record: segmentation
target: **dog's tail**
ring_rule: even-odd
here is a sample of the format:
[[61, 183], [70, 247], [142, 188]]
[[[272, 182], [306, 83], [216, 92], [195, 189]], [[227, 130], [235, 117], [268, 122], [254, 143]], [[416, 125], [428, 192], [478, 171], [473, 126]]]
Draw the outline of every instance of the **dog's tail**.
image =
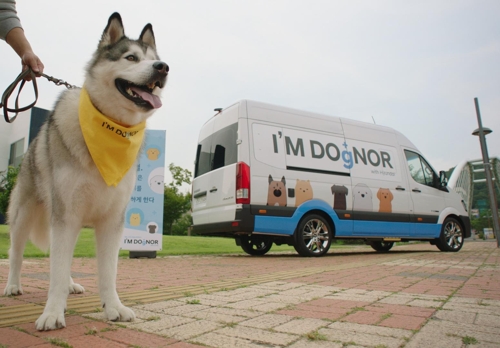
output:
[[33, 221], [31, 225], [30, 234], [30, 239], [34, 245], [35, 245], [41, 250], [46, 253], [48, 252], [50, 244], [50, 226], [49, 215], [47, 212], [46, 207], [42, 204], [38, 204], [35, 210], [35, 214]]
[[[24, 248], [24, 244], [28, 238], [43, 252], [47, 252], [50, 245], [50, 224], [49, 217], [46, 206], [42, 203], [35, 202], [35, 200], [20, 201], [20, 197], [14, 192], [12, 193], [7, 216], [10, 227], [11, 241], [12, 246], [16, 245], [20, 248]], [[18, 189], [17, 186], [14, 190]]]

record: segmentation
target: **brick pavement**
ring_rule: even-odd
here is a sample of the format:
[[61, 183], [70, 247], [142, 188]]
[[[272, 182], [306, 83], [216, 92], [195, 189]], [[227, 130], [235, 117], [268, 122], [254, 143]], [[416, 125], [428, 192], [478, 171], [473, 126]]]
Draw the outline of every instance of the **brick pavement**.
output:
[[[0, 297], [0, 347], [160, 347], [179, 348], [212, 347], [285, 347], [289, 348], [344, 347], [467, 347], [500, 347], [500, 251], [492, 241], [468, 241], [459, 253], [444, 253], [427, 244], [413, 244], [397, 246], [388, 253], [374, 253], [370, 247], [352, 247], [333, 250], [323, 258], [302, 258], [294, 254], [270, 254], [263, 257], [240, 255], [214, 256], [184, 256], [153, 259], [123, 259], [119, 261], [118, 290], [123, 301], [134, 309], [137, 317], [133, 323], [107, 323], [99, 311], [95, 259], [75, 259], [72, 268], [74, 280], [86, 288], [85, 294], [70, 296], [68, 301], [67, 328], [42, 333], [35, 330], [34, 321], [43, 309], [48, 287], [48, 259], [28, 259], [24, 261], [22, 282], [25, 294], [17, 297]], [[8, 262], [0, 259], [0, 284], [5, 285], [8, 272]]]

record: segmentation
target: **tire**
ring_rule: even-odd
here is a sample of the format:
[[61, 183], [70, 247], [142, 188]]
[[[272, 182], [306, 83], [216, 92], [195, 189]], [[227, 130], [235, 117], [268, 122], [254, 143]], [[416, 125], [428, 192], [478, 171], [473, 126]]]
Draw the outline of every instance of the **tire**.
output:
[[440, 251], [449, 252], [455, 252], [459, 251], [462, 247], [464, 242], [464, 230], [461, 224], [456, 218], [452, 217], [447, 217], [443, 223], [440, 236], [436, 241], [436, 245]]
[[394, 246], [394, 242], [376, 241], [372, 241], [374, 242], [370, 242], [370, 245], [375, 251], [380, 252], [387, 252]]
[[263, 237], [257, 237], [253, 236], [249, 237], [245, 236], [241, 238], [241, 247], [246, 254], [257, 256], [261, 255], [265, 255], [271, 248], [273, 243], [271, 239]]
[[305, 257], [317, 257], [322, 256], [328, 252], [333, 238], [332, 228], [325, 218], [316, 214], [309, 214], [302, 219], [297, 228], [294, 235], [294, 247], [298, 254]]

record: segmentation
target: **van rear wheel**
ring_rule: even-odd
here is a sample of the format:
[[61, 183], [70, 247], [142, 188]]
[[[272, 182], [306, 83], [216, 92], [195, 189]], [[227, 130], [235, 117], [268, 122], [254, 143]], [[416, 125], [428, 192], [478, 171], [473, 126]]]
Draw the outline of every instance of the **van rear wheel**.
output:
[[464, 231], [461, 225], [458, 220], [453, 217], [449, 217], [445, 219], [442, 225], [442, 228], [440, 236], [436, 241], [436, 245], [440, 251], [451, 252], [455, 252], [459, 251], [462, 247], [464, 242]]
[[294, 247], [298, 254], [305, 257], [317, 257], [322, 256], [327, 253], [331, 245], [332, 239], [333, 237], [332, 228], [326, 219], [319, 215], [315, 214], [309, 214], [302, 219], [297, 228], [294, 235]]
[[394, 243], [395, 242], [377, 241], [372, 241], [374, 242], [370, 242], [370, 246], [375, 250], [378, 252], [387, 252], [393, 247]]
[[247, 254], [252, 255], [265, 255], [271, 248], [273, 243], [270, 238], [251, 236], [241, 236], [241, 247]]

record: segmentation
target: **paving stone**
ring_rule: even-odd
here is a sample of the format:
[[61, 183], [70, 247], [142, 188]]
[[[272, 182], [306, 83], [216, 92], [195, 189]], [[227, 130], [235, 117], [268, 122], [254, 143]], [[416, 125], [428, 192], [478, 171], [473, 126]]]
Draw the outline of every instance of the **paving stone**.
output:
[[238, 309], [236, 312], [234, 309], [221, 307], [221, 308], [217, 307], [213, 307], [199, 312], [200, 313], [206, 313], [204, 312], [213, 313], [227, 315], [236, 315], [241, 317], [250, 318], [256, 317], [262, 315], [262, 313], [257, 311]]
[[297, 304], [301, 303], [306, 302], [312, 299], [314, 297], [304, 297], [296, 295], [297, 296], [292, 296], [280, 294], [274, 294], [265, 298], [266, 300], [274, 302], [290, 304]]
[[451, 303], [447, 302], [442, 308], [444, 309], [451, 310], [458, 310], [464, 312], [483, 314], [487, 314], [494, 315], [499, 312], [499, 308], [495, 306], [489, 306], [472, 304], [464, 303]]
[[430, 308], [438, 308], [442, 306], [443, 304], [444, 303], [440, 301], [424, 300], [417, 299], [412, 301], [406, 304], [409, 306], [421, 307]]
[[[186, 304], [184, 305], [170, 308], [167, 312], [168, 315], [184, 315], [185, 313], [194, 312], [200, 311], [205, 309], [212, 308], [209, 306], [198, 304]], [[194, 298], [190, 300], [197, 300]]]
[[345, 331], [349, 331], [355, 333], [361, 333], [377, 335], [390, 337], [401, 338], [410, 338], [413, 334], [412, 330], [407, 330], [394, 328], [390, 328], [382, 327], [374, 325], [367, 325], [354, 323], [338, 322], [334, 322], [329, 325], [328, 328], [340, 330]]
[[215, 331], [215, 333], [233, 337], [237, 337], [243, 339], [252, 340], [256, 342], [267, 344], [280, 345], [287, 345], [297, 340], [299, 336], [273, 332], [254, 328], [237, 326], [233, 328], [226, 327]]
[[299, 319], [294, 319], [283, 324], [278, 326], [274, 327], [274, 331], [302, 335], [315, 331], [322, 327], [326, 327], [330, 322], [318, 319], [306, 318], [297, 318]]
[[196, 321], [195, 319], [182, 317], [178, 316], [167, 316], [157, 321], [151, 321], [140, 323], [133, 325], [128, 325], [128, 327], [132, 327], [139, 330], [152, 333], [157, 333], [165, 329], [177, 326], [191, 322]]
[[248, 320], [248, 318], [241, 316], [233, 315], [235, 311], [231, 311], [232, 314], [225, 314], [217, 313], [213, 311], [209, 310], [203, 310], [205, 311], [194, 312], [190, 312], [183, 315], [185, 317], [195, 318], [198, 319], [207, 320], [219, 323], [238, 323], [242, 321]]
[[174, 300], [169, 300], [171, 301], [165, 301], [143, 305], [138, 305], [133, 307], [134, 310], [135, 308], [149, 311], [161, 313], [165, 314], [169, 314], [169, 310], [172, 308], [178, 307], [186, 304], [184, 303], [186, 302], [182, 303]]
[[413, 316], [393, 314], [390, 317], [379, 322], [378, 325], [383, 326], [394, 328], [398, 328], [412, 330], [416, 330], [421, 328], [427, 320], [425, 317]]
[[[480, 314], [478, 314], [475, 323], [476, 325], [487, 326], [496, 328], [500, 328], [500, 316], [496, 315]], [[500, 314], [500, 313], [496, 313], [499, 314]]]
[[224, 348], [262, 348], [262, 344], [257, 343], [246, 339], [242, 339], [237, 337], [233, 337], [215, 333], [211, 332], [191, 339], [191, 342], [199, 343], [209, 347]]
[[345, 330], [341, 330], [328, 328], [323, 328], [317, 331], [326, 336], [330, 340], [349, 344], [354, 343], [357, 345], [363, 345], [371, 347], [379, 345], [382, 346], [382, 345], [388, 348], [397, 348], [402, 345], [405, 341], [403, 339], [385, 336], [380, 336], [376, 334], [370, 334], [354, 332]]
[[30, 347], [42, 344], [46, 341], [41, 338], [32, 336], [26, 333], [18, 331], [14, 329], [10, 328], [0, 328], [0, 346], [9, 347], [20, 347], [18, 348], [26, 347]]
[[262, 304], [254, 306], [254, 307], [250, 308], [257, 311], [265, 312], [269, 312], [276, 311], [281, 309], [286, 308], [290, 305], [286, 303], [268, 302], [263, 302]]
[[458, 310], [438, 310], [432, 317], [433, 319], [437, 319], [449, 321], [459, 323], [466, 323], [473, 324], [476, 318], [476, 313], [465, 312]]
[[[309, 340], [305, 339], [302, 339], [298, 341], [287, 347], [288, 348], [341, 348], [345, 347], [340, 343], [337, 343], [333, 342], [320, 340], [314, 341]], [[359, 348], [359, 346], [355, 347]]]
[[270, 329], [280, 325], [289, 321], [294, 318], [286, 315], [276, 314], [265, 314], [239, 323], [240, 325], [263, 329]]
[[99, 331], [98, 335], [108, 339], [116, 342], [139, 347], [144, 348], [148, 348], [163, 347], [176, 342], [176, 340], [169, 338], [162, 337], [154, 334], [127, 329], [119, 329], [114, 331], [100, 332]]
[[210, 332], [222, 327], [222, 325], [211, 321], [203, 320], [196, 321], [166, 329], [159, 331], [156, 333], [181, 340], [187, 340], [191, 338], [205, 333]]

